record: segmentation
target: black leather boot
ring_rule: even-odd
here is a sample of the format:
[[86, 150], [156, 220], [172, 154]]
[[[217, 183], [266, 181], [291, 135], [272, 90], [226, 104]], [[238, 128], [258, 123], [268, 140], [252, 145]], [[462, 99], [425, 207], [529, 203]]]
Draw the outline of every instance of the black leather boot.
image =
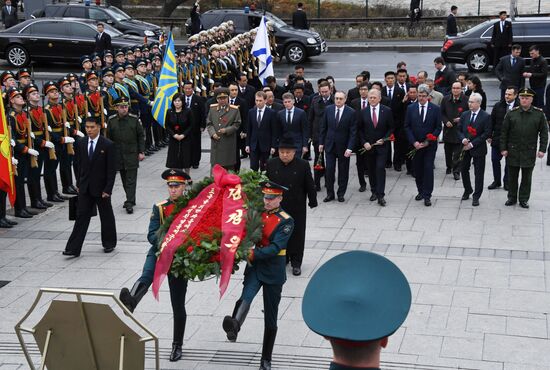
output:
[[272, 354], [276, 337], [277, 329], [269, 328], [264, 328], [264, 333], [261, 362], [259, 370], [271, 370], [271, 366]]
[[142, 282], [136, 281], [130, 292], [127, 288], [123, 288], [120, 293], [119, 298], [122, 302], [128, 309], [129, 311], [133, 313], [138, 304], [143, 297], [148, 291], [148, 286]]
[[237, 301], [237, 302], [234, 310], [232, 316], [225, 316], [223, 322], [223, 328], [227, 335], [228, 340], [232, 342], [236, 341], [238, 333], [248, 313], [250, 307], [250, 303], [241, 300]]
[[172, 362], [174, 362], [180, 360], [182, 356], [182, 346], [180, 343], [174, 342], [172, 344], [172, 348], [169, 360]]

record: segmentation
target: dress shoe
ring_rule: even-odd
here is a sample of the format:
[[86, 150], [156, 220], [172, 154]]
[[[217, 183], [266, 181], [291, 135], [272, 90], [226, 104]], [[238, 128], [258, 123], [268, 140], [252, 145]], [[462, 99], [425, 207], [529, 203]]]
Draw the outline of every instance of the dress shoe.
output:
[[529, 207], [529, 205], [527, 201], [520, 201], [519, 204], [522, 208], [528, 209]]
[[62, 192], [65, 194], [73, 195], [77, 195], [78, 193], [77, 191], [72, 189], [69, 187], [65, 188], [64, 188]]
[[23, 209], [19, 211], [15, 211], [15, 217], [22, 218], [32, 218], [33, 216], [24, 209]]
[[271, 362], [272, 361], [262, 359], [261, 362], [259, 370], [270, 370], [272, 369]]
[[105, 247], [104, 249], [104, 253], [110, 253], [116, 248], [114, 247]]
[[392, 168], [392, 163], [390, 162], [391, 163], [386, 163], [385, 168], [388, 169]]
[[365, 192], [366, 190], [366, 185], [362, 185], [364, 186], [360, 186], [359, 191], [360, 192]]
[[18, 225], [18, 222], [5, 218], [3, 220], [9, 224], [13, 226]]
[[301, 268], [299, 267], [293, 267], [292, 270], [292, 274], [295, 276], [300, 276], [301, 274]]
[[39, 213], [39, 212], [31, 210], [30, 209], [25, 207], [24, 210], [32, 216], [38, 215]]
[[472, 195], [472, 192], [468, 191], [464, 191], [464, 192], [461, 199], [464, 200], [468, 200], [471, 193]]
[[422, 200], [423, 198], [424, 197], [420, 194], [418, 194], [415, 196], [415, 200], [418, 201]]
[[0, 228], [13, 228], [13, 225], [9, 224], [6, 219], [0, 219]]
[[47, 199], [49, 202], [60, 203], [65, 201], [63, 199], [58, 197], [57, 194], [55, 194], [52, 196], [47, 198]]
[[80, 253], [78, 253], [70, 251], [64, 250], [62, 253], [62, 255], [66, 256], [79, 257], [80, 255]]
[[48, 208], [52, 207], [53, 205], [54, 204], [44, 201], [46, 200], [40, 199], [37, 201]]
[[323, 202], [329, 202], [334, 200], [335, 198], [336, 197], [332, 196], [328, 195], [330, 196], [326, 196], [326, 198], [324, 198]]
[[182, 348], [181, 344], [177, 343], [173, 343], [172, 346], [171, 355], [170, 353], [169, 361], [174, 362], [180, 360], [182, 356]]
[[490, 190], [493, 190], [498, 188], [501, 187], [501, 184], [494, 182], [492, 183], [488, 186], [489, 191]]
[[425, 199], [424, 201], [424, 205], [427, 207], [431, 206], [432, 204], [431, 200], [429, 199]]
[[321, 191], [321, 189], [320, 185], [316, 185], [315, 189], [317, 192]]
[[197, 165], [193, 165], [192, 167], [193, 169], [197, 169], [200, 167]]
[[446, 170], [446, 174], [451, 174], [452, 173], [452, 169], [451, 168], [447, 168]]
[[338, 202], [344, 202], [345, 200], [344, 196], [338, 196]]
[[386, 202], [384, 198], [379, 198], [378, 200], [378, 204], [383, 207], [386, 206]]
[[454, 180], [456, 181], [460, 180], [460, 173], [456, 172], [454, 173], [453, 174]]
[[394, 170], [398, 172], [401, 172], [402, 171], [402, 167], [400, 166], [395, 166], [394, 164]]
[[150, 149], [151, 151], [156, 152], [160, 150], [160, 148], [157, 148], [159, 147], [153, 145]]
[[472, 202], [472, 206], [479, 206], [480, 202], [479, 203], [479, 199], [475, 198], [473, 198]]
[[406, 175], [412, 175], [412, 171], [408, 170], [406, 171]]
[[373, 201], [377, 200], [378, 197], [374, 194], [370, 194], [372, 195], [370, 196], [369, 201]]
[[31, 208], [43, 210], [47, 209], [48, 207], [42, 204], [41, 202], [37, 201], [33, 204], [31, 204]]
[[131, 206], [127, 206], [126, 209], [127, 214], [133, 214], [134, 210], [133, 212], [133, 206], [129, 205]]
[[516, 204], [517, 202], [514, 200], [509, 199], [505, 202], [505, 206], [512, 206]]
[[503, 187], [505, 191], [508, 191], [509, 189], [507, 182], [506, 184], [505, 182]]
[[149, 156], [153, 153], [151, 151], [147, 150], [144, 152], [145, 157], [146, 156]]
[[72, 197], [68, 197], [64, 196], [58, 192], [55, 194], [60, 198], [64, 200], [68, 200]]

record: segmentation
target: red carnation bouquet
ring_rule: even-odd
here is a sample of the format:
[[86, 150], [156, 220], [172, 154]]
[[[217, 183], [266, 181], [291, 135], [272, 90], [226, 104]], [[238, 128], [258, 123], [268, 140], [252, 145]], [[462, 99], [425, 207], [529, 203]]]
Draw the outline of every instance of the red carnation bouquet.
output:
[[[467, 128], [468, 136], [468, 144], [465, 145], [469, 145], [470, 141], [477, 136], [477, 131], [473, 126], [469, 125]], [[466, 146], [463, 146], [459, 155], [457, 162], [458, 163], [462, 162], [464, 155], [466, 151]]]
[[[431, 133], [430, 133], [428, 134], [427, 134], [425, 139], [423, 142], [423, 144], [427, 146], [431, 142], [437, 142], [437, 136], [436, 136]], [[417, 149], [415, 148], [413, 149], [407, 153], [407, 157], [411, 159], [414, 157], [417, 151]]]
[[324, 172], [325, 168], [324, 154], [320, 152], [319, 157], [313, 168], [314, 170], [315, 171], [320, 173]]
[[[393, 142], [395, 141], [395, 137], [393, 133], [392, 134], [386, 137], [382, 138], [382, 143], [375, 142], [377, 143], [372, 144], [372, 146], [381, 145], [382, 145], [388, 141]], [[366, 153], [367, 152], [366, 148], [362, 147], [359, 151], [359, 154], [362, 155]]]

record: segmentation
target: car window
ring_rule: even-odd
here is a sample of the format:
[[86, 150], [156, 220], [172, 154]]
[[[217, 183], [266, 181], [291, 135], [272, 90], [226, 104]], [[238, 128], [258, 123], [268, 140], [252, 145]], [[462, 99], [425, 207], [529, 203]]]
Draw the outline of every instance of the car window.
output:
[[55, 14], [62, 14], [65, 8], [63, 7], [55, 6], [45, 7], [45, 17], [53, 17], [57, 15]]
[[495, 22], [494, 20], [491, 20], [484, 22], [473, 27], [461, 33], [463, 35], [473, 34], [473, 33], [489, 28], [491, 28], [487, 26], [492, 26]]
[[109, 19], [108, 15], [103, 11], [98, 9], [92, 8], [90, 8], [89, 11], [89, 18], [92, 19], [99, 21], [105, 21]]
[[131, 17], [127, 14], [118, 8], [114, 6], [111, 6], [106, 9], [106, 10], [110, 15], [118, 21], [121, 21], [131, 19]]
[[[203, 22], [203, 26], [206, 30], [214, 26], [216, 26], [222, 23], [223, 16], [221, 14], [209, 13], [207, 14], [206, 14], [201, 17], [201, 21]], [[233, 18], [229, 18], [227, 19], [231, 19]]]
[[259, 26], [261, 22], [261, 18], [256, 16], [249, 16], [248, 19], [249, 26], [248, 29], [252, 29], [257, 27]]
[[[531, 37], [540, 36], [546, 36], [550, 34], [550, 23], [527, 23], [523, 24], [514, 24], [513, 31], [514, 35], [521, 36]], [[518, 28], [518, 32], [516, 34], [516, 28]]]
[[64, 15], [64, 17], [85, 18], [86, 18], [85, 12], [85, 8], [84, 7], [80, 7], [76, 6], [78, 7], [68, 7], [65, 12]]
[[31, 27], [30, 33], [37, 36], [49, 35], [50, 36], [67, 36], [67, 30], [65, 22], [35, 22]]
[[78, 23], [70, 23], [69, 26], [69, 31], [71, 36], [72, 34], [72, 37], [79, 38], [94, 38], [97, 32], [95, 30], [88, 26], [84, 24]]

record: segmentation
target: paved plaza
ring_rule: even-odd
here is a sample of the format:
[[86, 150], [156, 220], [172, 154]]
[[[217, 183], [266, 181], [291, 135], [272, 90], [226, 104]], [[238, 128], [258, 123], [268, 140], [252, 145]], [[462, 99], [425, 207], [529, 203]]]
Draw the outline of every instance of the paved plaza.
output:
[[[503, 190], [483, 191], [480, 207], [471, 207], [471, 200], [461, 202], [462, 183], [444, 175], [443, 148], [440, 144], [437, 157], [433, 207], [414, 201], [416, 190], [413, 178], [391, 170], [387, 173], [387, 207], [383, 208], [368, 200], [370, 192], [359, 193], [353, 157], [349, 189], [344, 203], [323, 203], [324, 192], [318, 193], [319, 207], [309, 211], [306, 250], [302, 277], [293, 277], [289, 270], [279, 311], [279, 328], [274, 354], [274, 367], [280, 369], [327, 369], [331, 352], [327, 341], [310, 331], [302, 321], [301, 304], [304, 290], [312, 274], [326, 260], [347, 250], [366, 250], [385, 255], [403, 270], [412, 286], [413, 304], [406, 322], [390, 339], [388, 348], [383, 351], [382, 368], [391, 369], [548, 369], [550, 365], [550, 342], [549, 338], [550, 280], [545, 268], [550, 266], [550, 169], [543, 160], [537, 160], [529, 209], [503, 206], [507, 195]], [[137, 204], [134, 214], [128, 216], [123, 209], [123, 190], [118, 176], [113, 196], [119, 243], [113, 254], [104, 254], [101, 247], [98, 217], [93, 220], [80, 258], [70, 260], [61, 254], [74, 223], [68, 221], [68, 201], [28, 220], [23, 220], [13, 229], [0, 231], [0, 280], [9, 281], [0, 291], [0, 370], [28, 369], [14, 333], [14, 326], [30, 306], [40, 287], [73, 288], [118, 292], [124, 286], [130, 287], [140, 273], [147, 249], [146, 233], [152, 204], [166, 197], [166, 188], [159, 175], [165, 168], [166, 148], [143, 161], [139, 171]], [[257, 297], [236, 343], [228, 343], [221, 327], [223, 316], [230, 314], [241, 290], [242, 269], [233, 276], [226, 295], [219, 300], [216, 280], [189, 283], [187, 298], [188, 317], [182, 362], [172, 363], [168, 361], [172, 332], [172, 317], [167, 283], [163, 284], [159, 303], [148, 293], [134, 314], [161, 338], [161, 369], [253, 369], [259, 366], [263, 329], [262, 298]], [[200, 169], [192, 172], [193, 179], [203, 178], [209, 172], [209, 154], [204, 152]], [[485, 187], [492, 181], [490, 161], [487, 156]], [[31, 345], [31, 352], [36, 363], [41, 359], [36, 345]], [[149, 370], [154, 367], [149, 346], [146, 365]], [[44, 300], [37, 310], [42, 314], [48, 306]], [[204, 148], [210, 148], [206, 135], [203, 140]], [[33, 342], [32, 335], [25, 335], [27, 341]], [[248, 160], [244, 160], [242, 168], [248, 168]]]

